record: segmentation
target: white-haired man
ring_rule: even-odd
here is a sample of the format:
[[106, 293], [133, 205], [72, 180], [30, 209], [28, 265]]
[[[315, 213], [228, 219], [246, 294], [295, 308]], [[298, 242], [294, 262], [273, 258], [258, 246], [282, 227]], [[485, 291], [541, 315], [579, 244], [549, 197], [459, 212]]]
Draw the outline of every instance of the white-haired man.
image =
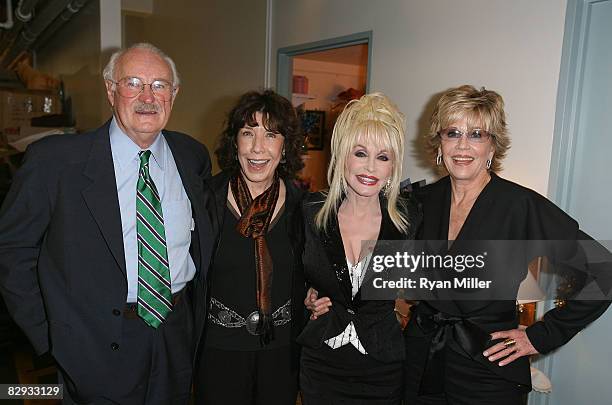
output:
[[204, 282], [212, 244], [204, 181], [210, 174], [210, 158], [205, 146], [186, 135], [164, 130], [180, 85], [175, 65], [162, 51], [149, 44], [139, 44], [114, 53], [104, 71], [107, 94], [114, 116], [100, 128], [85, 134], [48, 137], [30, 146], [0, 213], [0, 288], [11, 314], [29, 338], [38, 353], [51, 352], [58, 365], [66, 403], [164, 404], [188, 403], [195, 343], [195, 331], [192, 300], [188, 290], [193, 279]]

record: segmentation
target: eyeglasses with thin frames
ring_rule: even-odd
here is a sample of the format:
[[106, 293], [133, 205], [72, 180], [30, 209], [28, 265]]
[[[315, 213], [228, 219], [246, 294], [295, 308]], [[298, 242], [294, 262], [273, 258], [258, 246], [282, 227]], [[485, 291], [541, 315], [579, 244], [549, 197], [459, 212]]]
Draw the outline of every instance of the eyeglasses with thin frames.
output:
[[466, 132], [464, 132], [456, 128], [447, 128], [437, 132], [443, 141], [450, 142], [458, 142], [465, 135], [469, 143], [476, 143], [474, 144], [484, 143], [488, 141], [492, 135], [488, 131], [481, 129], [477, 128], [471, 129]]
[[164, 80], [156, 80], [151, 83], [144, 83], [143, 80], [137, 77], [126, 77], [117, 81], [109, 80], [115, 84], [118, 92], [122, 97], [131, 98], [136, 97], [144, 91], [145, 86], [149, 86], [153, 94], [161, 100], [166, 101], [171, 99], [176, 88], [169, 82]]

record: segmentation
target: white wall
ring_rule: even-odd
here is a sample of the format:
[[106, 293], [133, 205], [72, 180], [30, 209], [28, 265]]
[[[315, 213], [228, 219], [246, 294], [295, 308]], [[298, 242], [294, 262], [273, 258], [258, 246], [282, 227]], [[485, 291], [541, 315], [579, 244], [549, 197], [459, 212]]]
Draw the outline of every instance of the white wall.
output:
[[[104, 90], [101, 69], [107, 63], [110, 51], [122, 45], [128, 46], [138, 42], [150, 42], [158, 46], [176, 61], [182, 84], [167, 128], [184, 132], [206, 144], [212, 152], [223, 126], [226, 114], [241, 93], [249, 90], [262, 88], [264, 81], [266, 22], [266, 0], [235, 0], [231, 4], [222, 2], [204, 2], [197, 0], [176, 0], [171, 2], [162, 0], [100, 0], [91, 1], [38, 52], [38, 68], [46, 72], [64, 78], [68, 95], [72, 95], [78, 129], [92, 129], [103, 123], [111, 114]], [[121, 16], [122, 5], [125, 16]]]
[[407, 118], [407, 148], [404, 173], [414, 180], [425, 178], [432, 181], [434, 174], [419, 148], [414, 145], [414, 138], [426, 127], [434, 96], [451, 87], [466, 83], [489, 88], [500, 92], [504, 98], [513, 142], [502, 175], [545, 194], [547, 189], [554, 120], [556, 94], [560, 63], [566, 0], [460, 0], [389, 0], [381, 1], [359, 0], [272, 0], [272, 83], [276, 80], [276, 61], [278, 48], [316, 41], [371, 30], [373, 34], [370, 90], [384, 92], [396, 102]]
[[153, 14], [140, 18], [131, 15], [125, 18], [124, 37], [125, 45], [146, 41], [157, 45], [175, 60], [181, 79], [181, 87], [167, 128], [184, 132], [206, 144], [212, 152], [223, 126], [226, 114], [236, 101], [238, 96], [249, 90], [262, 89], [264, 82], [266, 20], [266, 0], [234, 0], [230, 2], [190, 0], [153, 0]]

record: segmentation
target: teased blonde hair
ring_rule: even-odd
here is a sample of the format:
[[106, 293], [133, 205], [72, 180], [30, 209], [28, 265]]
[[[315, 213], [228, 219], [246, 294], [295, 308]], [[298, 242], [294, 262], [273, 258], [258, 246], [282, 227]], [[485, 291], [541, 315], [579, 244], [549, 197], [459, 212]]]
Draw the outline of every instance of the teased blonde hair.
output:
[[436, 105], [430, 120], [430, 130], [427, 136], [431, 153], [436, 158], [441, 142], [439, 131], [466, 117], [469, 127], [478, 127], [485, 130], [491, 134], [491, 138], [495, 151], [491, 166], [492, 171], [497, 172], [501, 170], [501, 162], [510, 147], [510, 143], [504, 109], [504, 102], [501, 96], [496, 91], [487, 90], [483, 87], [479, 90], [470, 85], [462, 85], [462, 86], [450, 89], [441, 96]]
[[408, 227], [408, 220], [397, 207], [399, 197], [404, 149], [404, 117], [393, 103], [382, 93], [374, 93], [365, 95], [358, 100], [350, 101], [338, 118], [334, 127], [331, 140], [331, 157], [328, 169], [327, 178], [330, 186], [324, 204], [315, 217], [315, 226], [321, 230], [326, 230], [331, 215], [337, 215], [338, 208], [348, 187], [346, 179], [344, 175], [347, 159], [355, 145], [365, 139], [388, 150], [393, 159], [393, 168], [389, 187], [386, 192], [387, 200], [387, 210], [391, 220], [398, 230], [405, 232]]

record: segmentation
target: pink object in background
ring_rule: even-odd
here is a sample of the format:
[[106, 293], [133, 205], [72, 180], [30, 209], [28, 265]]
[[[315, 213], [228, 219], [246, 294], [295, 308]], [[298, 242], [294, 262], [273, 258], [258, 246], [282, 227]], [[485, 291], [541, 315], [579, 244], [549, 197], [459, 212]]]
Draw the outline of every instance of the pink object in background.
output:
[[293, 78], [293, 93], [304, 94], [308, 94], [308, 78], [305, 76], [298, 75], [294, 75]]

